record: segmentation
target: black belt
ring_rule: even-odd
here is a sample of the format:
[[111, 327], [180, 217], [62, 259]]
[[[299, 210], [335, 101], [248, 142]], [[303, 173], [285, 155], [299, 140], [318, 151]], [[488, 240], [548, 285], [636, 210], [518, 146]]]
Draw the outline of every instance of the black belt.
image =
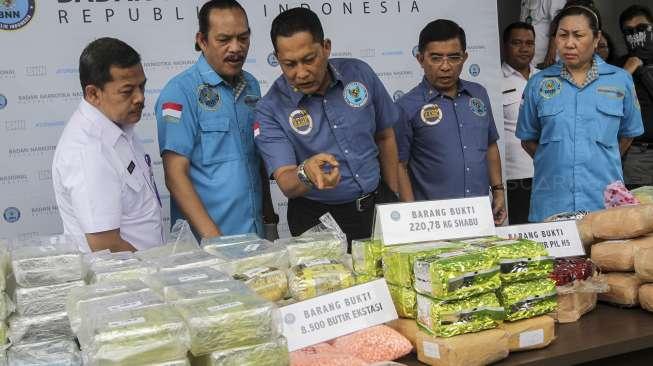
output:
[[357, 212], [364, 212], [371, 208], [373, 208], [375, 203], [376, 198], [379, 194], [379, 187], [374, 191], [364, 195], [358, 198], [354, 201]]
[[640, 150], [645, 151], [651, 149], [653, 149], [653, 142], [647, 142], [637, 141], [633, 141], [631, 145], [633, 147], [639, 148]]

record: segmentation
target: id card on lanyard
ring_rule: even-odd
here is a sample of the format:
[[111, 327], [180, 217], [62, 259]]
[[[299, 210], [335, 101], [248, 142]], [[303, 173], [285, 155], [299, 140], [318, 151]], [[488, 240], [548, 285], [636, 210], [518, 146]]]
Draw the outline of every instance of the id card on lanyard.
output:
[[144, 156], [146, 164], [148, 165], [149, 179], [147, 177], [145, 172], [143, 173], [150, 186], [153, 190], [157, 198], [160, 207], [162, 206], [162, 202], [155, 182], [152, 166], [151, 158], [149, 154], [145, 154]]

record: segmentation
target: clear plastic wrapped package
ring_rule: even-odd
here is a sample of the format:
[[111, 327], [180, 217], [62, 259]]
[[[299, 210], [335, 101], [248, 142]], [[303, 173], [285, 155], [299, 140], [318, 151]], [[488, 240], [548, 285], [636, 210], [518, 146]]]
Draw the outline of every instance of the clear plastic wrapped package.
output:
[[55, 340], [50, 341], [12, 346], [7, 353], [9, 365], [16, 366], [82, 366], [82, 358], [75, 342], [71, 340]]
[[58, 339], [71, 339], [73, 335], [66, 312], [55, 313], [35, 316], [25, 316], [13, 315], [8, 319], [9, 327], [8, 336], [13, 345], [19, 344], [38, 343]]
[[339, 261], [331, 259], [317, 259], [292, 267], [289, 274], [289, 285], [290, 295], [296, 300], [301, 301], [335, 291], [350, 287], [356, 284], [355, 278], [352, 271]]
[[7, 336], [8, 329], [7, 325], [4, 320], [0, 322], [0, 350], [4, 350], [4, 346], [7, 342], [8, 334]]
[[14, 248], [11, 254], [12, 258], [11, 262], [14, 276], [17, 286], [22, 287], [35, 287], [44, 286], [79, 280], [83, 280], [83, 275], [82, 256], [74, 243], [56, 242], [53, 244], [36, 245], [36, 243], [31, 243], [27, 246]]
[[166, 244], [162, 246], [157, 246], [143, 250], [138, 251], [134, 254], [141, 260], [151, 260], [165, 257], [176, 254], [197, 250], [199, 249], [197, 241], [187, 221], [178, 219], [173, 226], [169, 237]]
[[122, 263], [116, 263], [112, 265], [106, 266], [101, 265], [94, 268], [89, 274], [89, 283], [93, 284], [105, 282], [112, 282], [134, 280], [138, 280], [142, 279], [146, 276], [154, 273], [158, 270], [156, 267], [148, 263], [138, 261], [138, 262], [129, 261]]
[[202, 267], [198, 268], [194, 268], [159, 272], [148, 276], [144, 278], [144, 281], [153, 289], [164, 295], [166, 299], [166, 292], [169, 287], [196, 282], [214, 282], [232, 280], [231, 276], [223, 272], [210, 267]]
[[415, 259], [424, 256], [435, 255], [452, 251], [465, 247], [464, 244], [437, 241], [439, 242], [432, 242], [411, 244], [386, 247], [382, 255], [384, 276], [388, 283], [404, 287], [412, 287], [414, 278], [413, 270], [413, 266]]
[[412, 288], [407, 288], [390, 284], [388, 284], [388, 288], [396, 310], [399, 317], [406, 318], [414, 319], [416, 315], [416, 291]]
[[130, 292], [135, 292], [143, 290], [149, 290], [146, 284], [139, 280], [126, 280], [128, 281], [105, 282], [71, 289], [66, 301], [66, 310], [73, 330], [76, 334], [81, 321], [79, 311], [79, 307], [86, 303], [111, 296], [115, 294]]
[[278, 245], [283, 245], [287, 247], [289, 261], [291, 266], [295, 266], [318, 259], [331, 259], [338, 260], [347, 253], [347, 242], [343, 240], [338, 234], [331, 232], [321, 232], [319, 233], [304, 234], [303, 236], [279, 239], [274, 243]]
[[195, 250], [195, 251], [180, 253], [150, 261], [161, 271], [168, 271], [206, 267], [210, 267], [218, 269], [219, 265], [223, 263], [223, 260], [202, 250]]
[[288, 262], [288, 255], [285, 247], [280, 245], [275, 245], [269, 241], [264, 239], [260, 239], [255, 241], [225, 245], [207, 245], [202, 248], [209, 253], [223, 260], [224, 264], [219, 268], [232, 275], [239, 274], [255, 268], [267, 267], [271, 267], [285, 270], [289, 267]]
[[513, 321], [534, 317], [555, 311], [557, 307], [557, 298], [556, 285], [555, 281], [547, 278], [530, 281], [519, 282], [505, 285], [498, 291], [498, 295], [501, 302], [506, 311], [506, 320]]
[[502, 282], [507, 283], [519, 281], [526, 281], [541, 278], [546, 278], [553, 271], [554, 263], [554, 257], [550, 257], [545, 247], [540, 243], [534, 241], [521, 239], [513, 240], [501, 240], [474, 244], [474, 246], [483, 248], [489, 253], [495, 256], [500, 266], [500, 275]]
[[234, 292], [243, 292], [248, 290], [248, 287], [242, 282], [234, 280], [227, 280], [229, 281], [211, 282], [193, 282], [181, 285], [171, 286], [167, 288], [165, 301], [173, 303], [175, 302], [191, 300], [219, 295]]
[[218, 246], [240, 244], [258, 241], [262, 239], [256, 234], [254, 233], [246, 233], [244, 234], [233, 235], [225, 236], [221, 236], [210, 238], [203, 238], [201, 242], [201, 246], [203, 249], [209, 246], [217, 247]]
[[233, 348], [222, 351], [217, 351], [210, 354], [210, 366], [286, 366], [290, 363], [286, 339], [283, 337], [276, 338], [276, 340], [254, 345]]
[[4, 321], [15, 309], [15, 305], [8, 296], [4, 293], [0, 293], [0, 320]]
[[149, 363], [142, 365], [143, 366], [191, 366], [191, 364], [188, 358], [184, 357], [179, 359], [159, 362]]
[[93, 317], [82, 322], [84, 326], [80, 329], [79, 338], [83, 351], [85, 364], [102, 366], [109, 365], [133, 366], [159, 362], [167, 360], [183, 359], [187, 352], [189, 344], [188, 328], [177, 312], [170, 305], [156, 305], [152, 306], [121, 311]]
[[420, 327], [430, 333], [440, 337], [449, 337], [461, 334], [480, 331], [497, 327], [501, 323], [505, 316], [504, 309], [500, 304], [494, 292], [487, 293], [454, 301], [441, 301], [419, 294], [417, 296], [417, 322]]
[[275, 302], [284, 298], [288, 292], [288, 281], [286, 271], [272, 267], [259, 267], [251, 269], [239, 274], [234, 275], [235, 279], [242, 281], [251, 289], [267, 300]]
[[15, 309], [18, 314], [24, 316], [33, 316], [65, 311], [65, 306], [68, 294], [75, 288], [81, 287], [85, 285], [84, 281], [76, 281], [53, 285], [43, 286], [39, 287], [25, 288], [20, 287], [15, 289]]
[[0, 238], [0, 291], [4, 291], [6, 288], [6, 279], [9, 272], [10, 262], [11, 258], [8, 250], [9, 246], [9, 240]]
[[383, 276], [382, 258], [383, 248], [384, 250], [383, 243], [379, 240], [366, 239], [364, 240], [352, 240], [352, 247], [353, 267], [356, 272], [362, 274], [372, 275], [376, 277], [380, 277]]
[[440, 254], [433, 256], [422, 257], [415, 260], [414, 266], [415, 282], [415, 288], [417, 292], [442, 300], [457, 300], [495, 290], [500, 287], [501, 282], [495, 256], [486, 252], [485, 250], [476, 248]]
[[175, 307], [182, 316], [189, 327], [191, 338], [191, 353], [195, 356], [201, 356], [218, 350], [222, 350], [261, 343], [277, 338], [281, 332], [281, 327], [278, 310], [274, 304], [263, 299], [250, 290], [239, 292], [235, 291], [205, 298], [175, 303]]

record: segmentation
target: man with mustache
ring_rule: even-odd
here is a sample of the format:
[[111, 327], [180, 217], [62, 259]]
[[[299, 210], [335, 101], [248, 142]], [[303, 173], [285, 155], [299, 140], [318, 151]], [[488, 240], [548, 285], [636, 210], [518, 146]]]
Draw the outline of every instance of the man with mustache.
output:
[[620, 27], [623, 33], [628, 52], [622, 59], [620, 64], [632, 75], [638, 100], [638, 104], [644, 125], [644, 134], [634, 139], [629, 149], [623, 157], [623, 170], [625, 182], [630, 189], [644, 185], [653, 185], [653, 14], [649, 8], [641, 5], [633, 5], [623, 11], [620, 16]]
[[[171, 194], [171, 222], [184, 217], [190, 224], [196, 236], [203, 238], [252, 232], [264, 236], [262, 214], [262, 191], [266, 189], [266, 207], [271, 210], [268, 181], [261, 178], [261, 161], [255, 150], [252, 133], [253, 110], [260, 97], [260, 88], [256, 78], [242, 69], [247, 56], [250, 43], [250, 31], [246, 12], [236, 0], [210, 0], [203, 5], [199, 13], [199, 30], [196, 35], [196, 50], [203, 52], [194, 66], [171, 79], [161, 92], [155, 107], [160, 151], [162, 156], [166, 184]], [[272, 213], [266, 216], [267, 221], [276, 224]]]
[[52, 168], [54, 190], [65, 233], [79, 239], [79, 248], [84, 251], [96, 251], [108, 249], [114, 252], [140, 250], [163, 244], [164, 238], [162, 225], [161, 204], [152, 172], [150, 156], [146, 154], [134, 131], [135, 124], [140, 120], [144, 104], [144, 91], [146, 80], [139, 54], [132, 47], [115, 38], [100, 38], [90, 43], [82, 52], [79, 62], [79, 72], [84, 98], [64, 129], [55, 152]]
[[501, 164], [497, 141], [499, 137], [493, 118], [489, 98], [485, 89], [479, 84], [459, 79], [467, 56], [465, 31], [455, 22], [445, 19], [438, 19], [427, 24], [420, 33], [419, 38], [417, 59], [424, 71], [424, 80], [396, 102], [402, 112], [402, 116], [396, 126], [400, 165], [399, 172], [400, 199], [406, 202], [417, 200], [437, 200], [479, 196], [487, 196], [492, 190], [492, 206], [495, 224], [501, 225], [506, 219], [504, 188], [502, 183]]

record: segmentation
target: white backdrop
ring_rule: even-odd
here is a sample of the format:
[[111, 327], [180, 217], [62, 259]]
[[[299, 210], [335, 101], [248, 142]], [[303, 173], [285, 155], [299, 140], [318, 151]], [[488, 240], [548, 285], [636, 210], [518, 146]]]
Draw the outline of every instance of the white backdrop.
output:
[[[51, 184], [51, 161], [60, 133], [81, 98], [77, 66], [79, 54], [87, 43], [101, 36], [117, 37], [132, 45], [141, 55], [148, 80], [146, 92], [146, 111], [137, 129], [146, 150], [152, 156], [159, 156], [153, 107], [160, 90], [171, 77], [192, 65], [199, 55], [194, 50], [194, 36], [197, 29], [196, 13], [204, 0], [93, 1], [87, 0], [13, 0], [0, 6], [0, 51], [0, 180], [0, 237], [25, 237], [62, 232], [62, 228]], [[281, 71], [273, 61], [269, 30], [273, 18], [286, 7], [301, 6], [309, 7], [321, 17], [327, 38], [332, 39], [332, 56], [361, 58], [373, 67], [391, 95], [396, 96], [409, 90], [422, 80], [422, 71], [413, 56], [419, 32], [426, 23], [437, 18], [450, 18], [465, 28], [470, 57], [464, 67], [463, 78], [481, 83], [488, 89], [497, 126], [502, 133], [498, 20], [496, 2], [484, 0], [392, 0], [384, 1], [314, 0], [294, 1], [240, 0], [248, 14], [253, 35], [248, 59], [245, 68], [259, 79], [264, 94]], [[160, 189], [165, 189], [160, 159], [154, 159], [155, 175]], [[23, 18], [32, 3], [34, 7], [32, 19], [22, 27], [12, 26]], [[162, 192], [167, 225], [169, 219], [169, 193]], [[285, 201], [277, 199], [277, 211], [285, 222]]]

